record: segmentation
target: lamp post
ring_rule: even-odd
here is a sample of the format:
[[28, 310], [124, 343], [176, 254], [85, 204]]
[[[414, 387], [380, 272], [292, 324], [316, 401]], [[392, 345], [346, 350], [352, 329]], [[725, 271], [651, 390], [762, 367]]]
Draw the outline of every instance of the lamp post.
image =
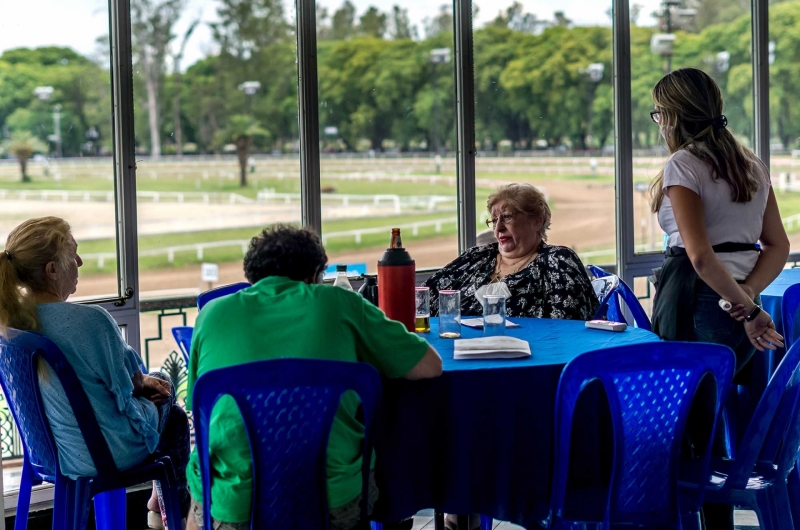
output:
[[666, 73], [672, 72], [672, 59], [673, 47], [676, 37], [673, 31], [673, 22], [680, 28], [685, 27], [692, 18], [697, 14], [697, 10], [692, 8], [680, 8], [684, 0], [662, 0], [662, 15], [664, 19], [664, 27], [665, 33], [659, 34], [654, 34], [651, 39], [651, 51], [666, 58]]
[[588, 87], [588, 112], [587, 133], [584, 139], [585, 148], [588, 146], [592, 140], [593, 116], [593, 103], [597, 87], [603, 78], [604, 72], [604, 63], [592, 63], [582, 70], [587, 76], [589, 82]]
[[248, 100], [248, 114], [252, 116], [252, 101], [253, 97], [258, 91], [261, 87], [261, 83], [258, 81], [245, 81], [238, 86], [238, 89], [242, 91], [247, 96]]
[[[62, 143], [60, 125], [62, 108], [60, 104], [57, 104], [52, 107], [53, 113], [54, 134], [48, 136], [48, 140], [54, 142], [56, 146], [56, 157], [60, 158], [62, 155]], [[49, 101], [54, 91], [53, 86], [42, 86], [34, 88], [34, 94], [42, 101]]]
[[429, 62], [433, 65], [434, 75], [433, 83], [434, 93], [433, 109], [434, 117], [434, 125], [433, 129], [434, 135], [434, 152], [439, 156], [440, 148], [440, 126], [439, 107], [438, 84], [438, 64], [446, 64], [450, 62], [450, 48], [439, 48], [431, 50]]

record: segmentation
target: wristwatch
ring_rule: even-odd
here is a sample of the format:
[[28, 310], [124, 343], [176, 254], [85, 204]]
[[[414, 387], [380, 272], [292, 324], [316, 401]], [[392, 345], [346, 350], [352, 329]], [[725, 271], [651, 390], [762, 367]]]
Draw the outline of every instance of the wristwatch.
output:
[[758, 305], [754, 305], [754, 307], [751, 311], [745, 318], [746, 321], [749, 322], [753, 321], [760, 313], [763, 309]]

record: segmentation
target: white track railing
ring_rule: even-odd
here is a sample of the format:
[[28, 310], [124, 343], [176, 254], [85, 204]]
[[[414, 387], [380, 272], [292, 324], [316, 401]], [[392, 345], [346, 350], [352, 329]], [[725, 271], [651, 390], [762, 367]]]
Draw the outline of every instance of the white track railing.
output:
[[[74, 190], [70, 191], [58, 190], [16, 190], [0, 189], [0, 200], [6, 199], [27, 200], [41, 200], [46, 201], [55, 200], [65, 202], [114, 202], [114, 192]], [[236, 193], [173, 192], [166, 191], [162, 192], [137, 191], [137, 199], [149, 201], [154, 203], [165, 202], [178, 203], [191, 202], [210, 203], [253, 204], [255, 200]]]
[[[404, 224], [327, 233], [322, 236], [323, 244], [331, 239], [352, 238], [356, 244], [361, 244], [364, 235], [377, 234], [383, 233], [388, 234], [392, 228], [410, 229], [412, 236], [418, 236], [421, 228], [434, 227], [434, 233], [441, 233], [444, 226], [457, 225], [457, 218], [444, 218]], [[159, 256], [166, 256], [169, 263], [174, 263], [176, 253], [194, 252], [198, 261], [203, 259], [206, 250], [215, 248], [234, 247], [241, 248], [242, 255], [246, 253], [251, 240], [246, 238], [245, 240], [228, 240], [204, 243], [171, 246], [162, 248], [139, 251], [138, 255], [142, 257]], [[106, 261], [116, 260], [117, 255], [113, 252], [81, 254], [83, 262], [96, 260], [99, 268], [103, 268]]]

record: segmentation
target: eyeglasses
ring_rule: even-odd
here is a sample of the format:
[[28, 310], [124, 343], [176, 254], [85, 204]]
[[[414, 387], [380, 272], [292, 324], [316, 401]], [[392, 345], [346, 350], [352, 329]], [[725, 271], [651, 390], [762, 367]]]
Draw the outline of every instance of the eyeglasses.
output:
[[659, 111], [655, 111], [655, 110], [650, 112], [650, 116], [653, 122], [657, 124], [661, 123], [660, 122], [660, 116], [661, 112]]
[[488, 228], [492, 228], [497, 225], [498, 221], [502, 221], [505, 226], [511, 224], [516, 213], [503, 213], [499, 217], [495, 217], [486, 220], [486, 224]]

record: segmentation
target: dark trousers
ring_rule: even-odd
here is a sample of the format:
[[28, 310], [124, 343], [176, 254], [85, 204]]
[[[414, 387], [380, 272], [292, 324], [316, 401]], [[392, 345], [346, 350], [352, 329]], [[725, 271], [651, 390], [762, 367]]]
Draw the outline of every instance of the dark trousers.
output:
[[[755, 351], [746, 334], [743, 323], [735, 320], [719, 307], [720, 296], [703, 282], [698, 282], [695, 293], [694, 332], [694, 340], [698, 342], [708, 342], [728, 346], [733, 350], [736, 357], [736, 372], [735, 383], [744, 384], [742, 370], [751, 359]], [[703, 506], [703, 521], [705, 530], [730, 530], [734, 529], [733, 507], [729, 505], [706, 503]], [[718, 424], [715, 439], [712, 443], [712, 456], [725, 456], [725, 432]], [[696, 422], [690, 418], [686, 428], [688, 436], [703, 439], [701, 431], [708, 428], [700, 425], [703, 415], [698, 413]], [[707, 426], [707, 414], [705, 421]]]
[[168, 376], [161, 372], [154, 372], [147, 375], [169, 382], [171, 389], [171, 395], [164, 403], [157, 405], [159, 416], [159, 427], [160, 437], [156, 452], [170, 457], [176, 477], [178, 486], [178, 492], [181, 504], [181, 515], [185, 518], [188, 514], [191, 501], [187, 483], [186, 468], [188, 464], [190, 452], [190, 436], [188, 418], [185, 411], [176, 401], [176, 391], [174, 385]]

